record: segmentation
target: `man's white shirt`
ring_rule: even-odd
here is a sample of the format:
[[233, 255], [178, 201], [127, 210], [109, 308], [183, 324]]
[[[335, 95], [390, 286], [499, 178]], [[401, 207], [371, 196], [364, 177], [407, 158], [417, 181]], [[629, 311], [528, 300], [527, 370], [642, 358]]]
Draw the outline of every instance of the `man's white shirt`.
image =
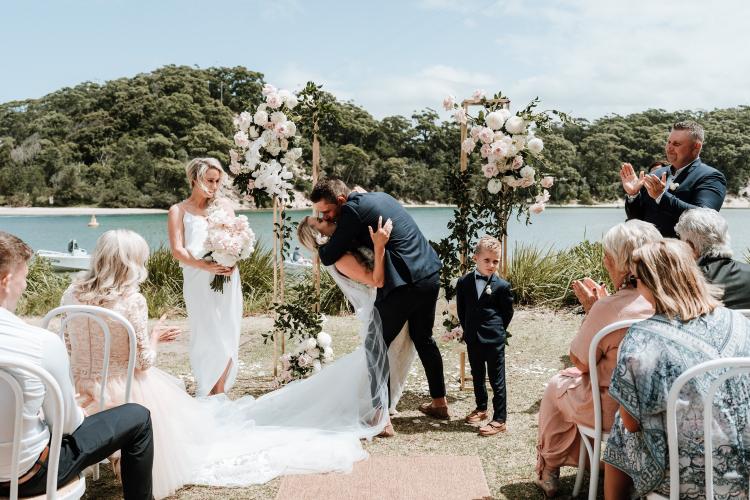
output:
[[[45, 369], [59, 384], [63, 399], [63, 434], [70, 434], [81, 424], [84, 418], [83, 412], [76, 402], [74, 389], [71, 381], [69, 357], [64, 342], [55, 334], [44, 329], [29, 325], [6, 309], [0, 306], [0, 355], [33, 363]], [[17, 371], [14, 375], [21, 384], [24, 399], [19, 475], [22, 475], [30, 469], [49, 442], [50, 434], [40, 409], [47, 415], [51, 414], [53, 408], [44, 400], [45, 388], [40, 379]], [[0, 482], [9, 481], [10, 475], [15, 409], [13, 393], [7, 383], [0, 381]]]

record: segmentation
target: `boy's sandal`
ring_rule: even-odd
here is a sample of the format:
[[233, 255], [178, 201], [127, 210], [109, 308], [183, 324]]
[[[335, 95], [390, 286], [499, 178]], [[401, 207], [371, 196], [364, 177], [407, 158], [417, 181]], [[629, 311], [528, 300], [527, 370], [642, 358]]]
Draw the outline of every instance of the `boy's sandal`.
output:
[[482, 427], [478, 431], [480, 435], [485, 436], [491, 436], [503, 432], [507, 430], [506, 424], [503, 421], [503, 423], [495, 421], [490, 421], [488, 424]]

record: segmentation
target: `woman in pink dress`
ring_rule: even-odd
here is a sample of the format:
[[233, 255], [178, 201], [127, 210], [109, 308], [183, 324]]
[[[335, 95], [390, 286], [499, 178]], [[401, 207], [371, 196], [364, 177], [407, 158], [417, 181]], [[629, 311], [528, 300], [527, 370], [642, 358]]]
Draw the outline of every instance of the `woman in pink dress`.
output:
[[[614, 226], [603, 237], [604, 265], [617, 291], [609, 296], [606, 289], [589, 278], [573, 283], [573, 289], [587, 314], [570, 347], [570, 358], [574, 366], [557, 373], [548, 383], [541, 402], [538, 418], [538, 433], [536, 477], [535, 481], [549, 498], [555, 496], [560, 488], [559, 473], [561, 466], [574, 466], [578, 464], [580, 437], [576, 424], [594, 426], [593, 402], [589, 375], [588, 356], [590, 343], [598, 331], [613, 322], [630, 319], [646, 319], [654, 314], [654, 306], [629, 282], [631, 257], [634, 250], [649, 242], [661, 240], [661, 235], [653, 225], [639, 220], [632, 220]], [[623, 329], [607, 336], [599, 343], [597, 369], [599, 379], [603, 429], [609, 429], [613, 422], [617, 406], [607, 393], [611, 376], [617, 361], [618, 346], [627, 331]]]

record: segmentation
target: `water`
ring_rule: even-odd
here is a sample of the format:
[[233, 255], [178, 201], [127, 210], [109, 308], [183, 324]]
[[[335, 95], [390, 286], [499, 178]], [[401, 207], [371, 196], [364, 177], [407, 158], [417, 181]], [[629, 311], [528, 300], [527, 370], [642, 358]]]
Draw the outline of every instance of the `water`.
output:
[[[75, 238], [81, 247], [91, 252], [99, 235], [110, 229], [127, 228], [142, 234], [153, 250], [161, 245], [168, 246], [166, 214], [147, 214], [143, 215], [101, 215], [96, 217], [100, 224], [97, 228], [86, 227], [91, 216], [0, 216], [0, 229], [16, 235], [28, 243], [36, 250], [41, 249], [65, 251], [70, 240]], [[532, 224], [526, 226], [512, 218], [509, 227], [511, 246], [516, 242], [520, 242], [556, 248], [567, 248], [586, 238], [597, 241], [613, 225], [625, 219], [624, 208], [549, 208], [543, 214], [532, 217]], [[436, 241], [448, 234], [446, 225], [452, 214], [452, 208], [407, 208], [427, 238]], [[724, 209], [721, 213], [728, 220], [734, 253], [739, 257], [750, 247], [750, 209]], [[257, 236], [266, 247], [270, 246], [272, 239], [273, 216], [271, 211], [244, 212]], [[293, 221], [310, 214], [310, 210], [289, 211]]]

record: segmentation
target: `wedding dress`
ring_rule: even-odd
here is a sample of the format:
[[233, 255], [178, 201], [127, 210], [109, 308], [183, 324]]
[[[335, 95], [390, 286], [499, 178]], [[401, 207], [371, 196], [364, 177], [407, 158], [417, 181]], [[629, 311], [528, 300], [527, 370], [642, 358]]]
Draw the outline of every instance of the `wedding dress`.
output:
[[[387, 423], [388, 380], [389, 366], [391, 374], [391, 407], [395, 407], [416, 352], [405, 330], [392, 345], [390, 352], [386, 351], [377, 311], [374, 307], [375, 289], [353, 282], [331, 267], [329, 271], [353, 306], [360, 324], [361, 345], [352, 352], [337, 359], [309, 378], [293, 382], [282, 388], [255, 399], [249, 396], [232, 401], [224, 395], [195, 399], [187, 394], [181, 381], [155, 367], [156, 355], [148, 338], [146, 300], [140, 293], [134, 293], [108, 306], [128, 318], [136, 329], [137, 360], [131, 400], [148, 408], [152, 417], [155, 451], [153, 471], [154, 495], [157, 499], [170, 495], [185, 483], [221, 486], [243, 486], [262, 483], [281, 475], [341, 471], [350, 471], [354, 463], [367, 457], [359, 441], [377, 435]], [[90, 414], [97, 412], [104, 344], [97, 326], [82, 318], [74, 318], [67, 325], [66, 342], [71, 353], [71, 365], [81, 404]], [[106, 408], [124, 403], [125, 377], [129, 350], [126, 331], [120, 325], [108, 322], [111, 330], [110, 373], [105, 393]], [[71, 286], [63, 296], [63, 304], [79, 304]]]
[[[229, 282], [225, 283], [223, 293], [214, 292], [209, 286], [214, 275], [207, 271], [181, 264], [183, 275], [183, 292], [190, 329], [190, 362], [196, 385], [197, 396], [206, 396], [222, 375], [231, 359], [231, 366], [225, 384], [225, 390], [229, 392], [235, 381], [238, 368], [238, 354], [243, 304], [239, 271], [235, 268]], [[207, 253], [204, 247], [207, 234], [207, 218], [183, 211], [184, 239], [184, 246], [193, 257], [201, 260]]]

